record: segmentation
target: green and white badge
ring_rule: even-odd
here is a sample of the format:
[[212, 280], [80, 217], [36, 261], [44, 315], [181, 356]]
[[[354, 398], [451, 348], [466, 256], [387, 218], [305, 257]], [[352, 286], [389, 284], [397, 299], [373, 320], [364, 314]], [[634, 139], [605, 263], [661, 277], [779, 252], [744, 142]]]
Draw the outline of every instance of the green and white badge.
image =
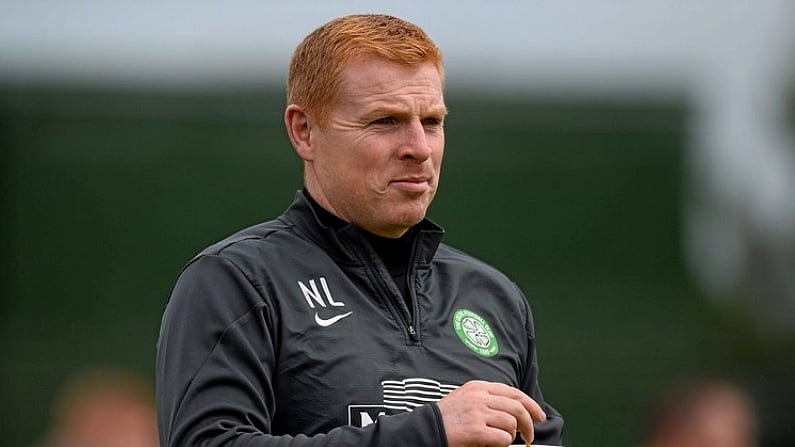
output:
[[498, 353], [499, 349], [497, 340], [488, 322], [483, 318], [477, 314], [467, 309], [457, 309], [453, 315], [453, 327], [460, 340], [472, 351], [484, 357], [493, 357]]

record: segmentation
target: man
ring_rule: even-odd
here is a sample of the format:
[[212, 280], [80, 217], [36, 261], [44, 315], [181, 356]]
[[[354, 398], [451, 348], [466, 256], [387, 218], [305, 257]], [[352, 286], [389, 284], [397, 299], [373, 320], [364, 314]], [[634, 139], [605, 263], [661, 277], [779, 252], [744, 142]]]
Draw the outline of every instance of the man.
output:
[[229, 445], [506, 446], [519, 435], [529, 443], [561, 444], [563, 421], [559, 414], [544, 402], [538, 383], [532, 316], [525, 299], [514, 283], [493, 268], [439, 242], [444, 231], [424, 217], [437, 189], [444, 145], [444, 76], [440, 51], [419, 27], [396, 18], [382, 15], [358, 15], [335, 19], [311, 33], [296, 49], [289, 70], [285, 124], [291, 143], [303, 161], [305, 186], [285, 213], [272, 221], [244, 230], [206, 249], [184, 269], [174, 289], [163, 319], [157, 362], [157, 387], [160, 434], [162, 446]]
[[70, 377], [58, 394], [53, 406], [53, 419], [40, 443], [35, 445], [41, 447], [157, 447], [158, 441], [155, 408], [151, 387], [146, 381], [129, 371], [97, 366], [93, 366]]
[[733, 382], [721, 379], [690, 379], [675, 382], [666, 387], [654, 403], [654, 407], [648, 416], [645, 438], [641, 444], [645, 447], [756, 447], [758, 443], [758, 424], [751, 396], [742, 388]]

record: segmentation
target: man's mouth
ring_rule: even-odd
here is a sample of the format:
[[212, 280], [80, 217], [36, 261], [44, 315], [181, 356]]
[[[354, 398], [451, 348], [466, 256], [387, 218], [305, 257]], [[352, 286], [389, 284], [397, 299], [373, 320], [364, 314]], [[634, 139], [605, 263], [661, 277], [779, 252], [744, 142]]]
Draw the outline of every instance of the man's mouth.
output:
[[391, 185], [403, 191], [414, 193], [421, 193], [427, 191], [431, 187], [429, 177], [402, 177], [392, 181]]

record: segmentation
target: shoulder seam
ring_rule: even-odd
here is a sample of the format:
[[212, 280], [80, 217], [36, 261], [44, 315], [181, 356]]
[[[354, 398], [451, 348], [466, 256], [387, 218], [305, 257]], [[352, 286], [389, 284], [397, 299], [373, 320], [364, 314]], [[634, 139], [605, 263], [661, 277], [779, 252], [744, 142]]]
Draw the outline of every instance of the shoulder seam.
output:
[[187, 383], [182, 395], [176, 407], [181, 408], [184, 401], [197, 376], [198, 376], [212, 356], [219, 344], [225, 337], [231, 328], [235, 326], [242, 320], [246, 318], [259, 308], [269, 308], [265, 299], [263, 292], [259, 286], [232, 260], [219, 254], [205, 253], [196, 256], [188, 265], [192, 264], [201, 258], [210, 257], [218, 258], [221, 262], [227, 262], [244, 277], [260, 297], [260, 301], [254, 304], [238, 317], [231, 321], [224, 329], [215, 341], [212, 347], [207, 353], [205, 358], [198, 367]]

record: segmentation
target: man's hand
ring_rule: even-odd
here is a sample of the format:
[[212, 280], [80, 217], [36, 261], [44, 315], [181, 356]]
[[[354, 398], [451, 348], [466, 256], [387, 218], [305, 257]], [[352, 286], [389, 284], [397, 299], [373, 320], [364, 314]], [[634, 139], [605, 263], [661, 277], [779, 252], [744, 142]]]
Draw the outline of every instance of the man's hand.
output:
[[546, 416], [541, 407], [532, 399], [522, 391], [504, 384], [480, 381], [469, 381], [436, 403], [441, 412], [449, 447], [464, 447], [473, 446], [502, 447], [510, 445], [519, 431], [529, 446], [534, 437], [533, 422], [545, 421]]

